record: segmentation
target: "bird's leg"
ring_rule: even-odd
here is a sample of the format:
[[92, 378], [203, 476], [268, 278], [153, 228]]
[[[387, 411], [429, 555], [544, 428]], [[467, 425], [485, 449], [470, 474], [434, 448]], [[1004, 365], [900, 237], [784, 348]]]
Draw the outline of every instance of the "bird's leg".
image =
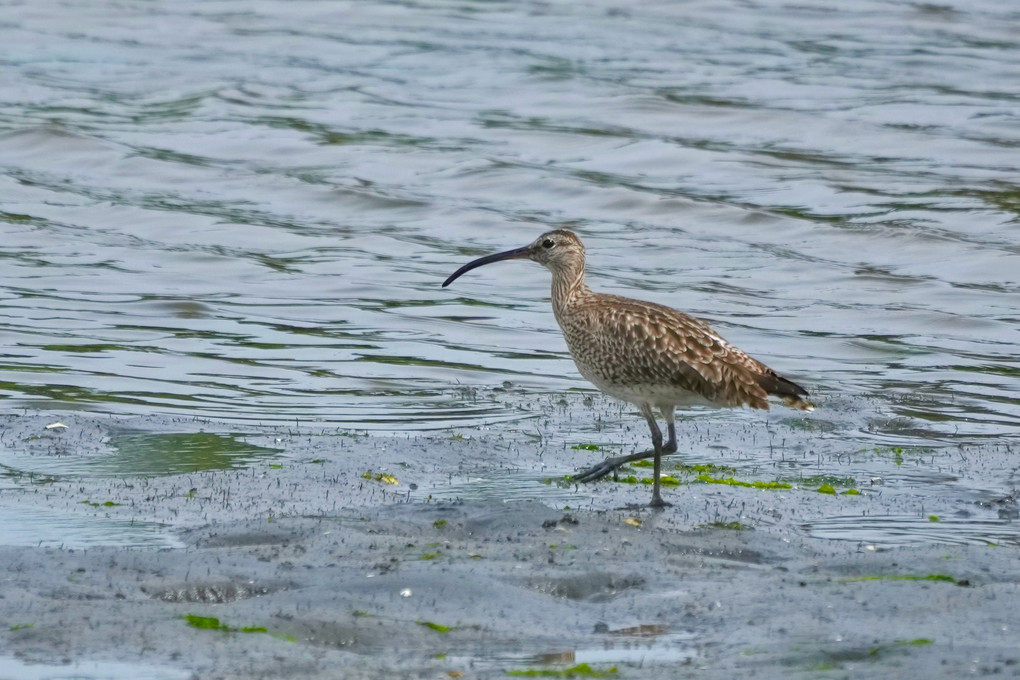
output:
[[[645, 404], [641, 406], [642, 413], [645, 417], [650, 427], [653, 444], [654, 465], [653, 470], [653, 492], [652, 499], [649, 505], [654, 508], [662, 508], [671, 505], [662, 500], [660, 493], [660, 481], [661, 459], [663, 449], [662, 434], [651, 408], [649, 405]], [[673, 443], [675, 448], [675, 440]]]
[[669, 454], [677, 452], [676, 428], [675, 424], [674, 411], [674, 407], [663, 407], [661, 410], [667, 423], [668, 431], [668, 440], [662, 449], [663, 453]]
[[[661, 454], [666, 450], [663, 446], [662, 435], [649, 405], [641, 406], [641, 412], [645, 416], [651, 431], [654, 449], [610, 458], [573, 476], [573, 480], [579, 482], [588, 482], [597, 480], [617, 471], [622, 466], [632, 462], [654, 457], [654, 474], [652, 507], [665, 507], [669, 505], [661, 499], [659, 489], [660, 485], [659, 481], [661, 466]], [[676, 447], [675, 434], [675, 427], [670, 423], [670, 441], [667, 446], [671, 444], [674, 451]]]
[[669, 454], [677, 452], [677, 444], [675, 423], [671, 422], [668, 425], [668, 441], [663, 448], [663, 453]]
[[584, 482], [595, 481], [611, 473], [615, 474], [620, 467], [629, 463], [655, 456], [661, 451], [661, 432], [656, 424], [654, 416], [649, 405], [645, 404], [638, 407], [651, 425], [654, 448], [651, 450], [610, 458], [573, 476], [573, 481]]

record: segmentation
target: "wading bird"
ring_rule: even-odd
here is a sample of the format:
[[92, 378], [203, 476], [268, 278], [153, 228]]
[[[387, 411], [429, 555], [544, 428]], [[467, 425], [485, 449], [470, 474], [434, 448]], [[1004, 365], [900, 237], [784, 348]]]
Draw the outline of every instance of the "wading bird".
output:
[[[597, 480], [629, 462], [654, 457], [653, 493], [650, 506], [666, 506], [660, 495], [661, 454], [676, 452], [675, 409], [698, 404], [726, 407], [769, 408], [768, 396], [776, 396], [792, 408], [808, 411], [813, 409], [805, 390], [724, 340], [704, 322], [666, 306], [613, 295], [593, 293], [585, 283], [585, 249], [579, 238], [568, 230], [555, 230], [542, 234], [531, 245], [475, 259], [454, 272], [442, 285], [446, 287], [463, 274], [478, 267], [502, 260], [528, 259], [543, 265], [552, 272], [552, 307], [578, 371], [604, 393], [636, 405], [649, 424], [654, 449], [609, 459], [573, 477], [580, 482]], [[668, 440], [664, 445], [653, 409], [658, 407], [668, 425]]]

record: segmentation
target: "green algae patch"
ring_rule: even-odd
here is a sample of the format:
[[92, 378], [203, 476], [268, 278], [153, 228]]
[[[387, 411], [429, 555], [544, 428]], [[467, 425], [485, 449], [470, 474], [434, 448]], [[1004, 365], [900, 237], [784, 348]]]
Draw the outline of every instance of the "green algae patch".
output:
[[178, 474], [188, 474], [201, 471], [234, 469], [258, 462], [268, 462], [283, 449], [253, 445], [246, 441], [244, 435], [220, 435], [206, 432], [188, 433], [170, 433], [124, 432], [112, 436], [109, 443], [116, 451], [115, 455], [102, 457], [89, 467], [102, 474], [140, 476]]
[[933, 640], [929, 638], [917, 638], [913, 639], [907, 639], [895, 640], [890, 643], [886, 643], [870, 648], [867, 653], [868, 657], [875, 657], [884, 656], [898, 647], [911, 646], [925, 646], [933, 644]]
[[595, 451], [601, 450], [599, 446], [595, 444], [586, 443], [579, 443], [581, 444], [576, 444], [571, 447], [572, 450]]
[[929, 456], [937, 450], [928, 446], [912, 446], [908, 447], [892, 446], [881, 446], [877, 447], [860, 449], [860, 453], [865, 454], [871, 454], [891, 460], [898, 466], [902, 466], [908, 458], [917, 461]]
[[[637, 484], [652, 485], [654, 482], [654, 478], [650, 477], [644, 477], [640, 478], [630, 474], [629, 476], [621, 477], [614, 481], [621, 483], [630, 484]], [[660, 476], [660, 485], [665, 486], [680, 486], [681, 482], [674, 477], [673, 476]]]
[[701, 474], [697, 477], [697, 481], [704, 483], [715, 484], [762, 489], [770, 489], [775, 490], [792, 488], [790, 484], [783, 482], [768, 482], [758, 481], [748, 482], [736, 479], [731, 477], [727, 478], [721, 478], [713, 477], [708, 474]]
[[392, 475], [381, 473], [372, 473], [371, 471], [367, 471], [360, 476], [364, 479], [377, 481], [385, 484], [398, 485], [399, 483], [398, 479]]
[[[680, 482], [675, 478], [671, 476], [660, 476], [660, 485], [665, 486], [679, 486]], [[654, 478], [651, 477], [641, 478], [640, 482], [646, 485], [650, 485], [654, 483]]]
[[182, 616], [189, 626], [202, 630], [213, 630], [227, 633], [264, 634], [269, 634], [273, 637], [294, 643], [297, 639], [291, 636], [272, 633], [264, 626], [247, 626], [239, 628], [234, 628], [223, 623], [216, 617], [211, 617], [187, 614]]
[[912, 575], [894, 574], [876, 574], [850, 578], [840, 581], [844, 583], [871, 581], [936, 581], [947, 582], [955, 584], [962, 583], [952, 576], [945, 574]]
[[[776, 481], [789, 483], [795, 487], [809, 490], [813, 489], [819, 493], [830, 495], [860, 495], [859, 491], [854, 487], [857, 481], [854, 477], [848, 476], [824, 475], [811, 475], [809, 476], [783, 476], [777, 477]], [[843, 491], [837, 491], [841, 488], [847, 489]]]
[[420, 560], [434, 560], [443, 554], [439, 552], [434, 553], [426, 553], [421, 555]]
[[183, 616], [189, 625], [195, 628], [203, 630], [217, 630], [225, 632], [229, 632], [233, 630], [224, 624], [223, 625], [217, 617], [208, 617], [188, 614]]
[[438, 529], [439, 528], [445, 527], [448, 523], [448, 521], [444, 519], [438, 519], [433, 522], [433, 526]]
[[122, 504], [112, 501], [106, 501], [101, 503], [89, 500], [85, 500], [81, 503], [95, 508], [104, 507], [114, 507], [119, 506]]
[[0, 212], [0, 220], [1, 220], [13, 223], [30, 223], [38, 220], [30, 215], [4, 212]]
[[428, 628], [436, 632], [443, 633], [448, 633], [454, 629], [450, 626], [443, 625], [435, 622], [420, 620], [416, 621], [417, 624]]
[[339, 433], [335, 436], [338, 436], [348, 438], [368, 438], [369, 436], [367, 431], [360, 432], [356, 431], [344, 431]]
[[9, 631], [15, 631], [19, 630], [30, 629], [34, 627], [35, 623], [22, 623], [20, 624], [14, 624], [9, 627]]
[[[679, 473], [690, 474], [711, 474], [722, 475], [720, 474], [732, 475], [736, 473], [736, 468], [729, 466], [718, 465], [710, 463], [704, 464], [697, 464], [677, 463], [671, 467]], [[650, 460], [639, 460], [628, 464], [636, 468], [649, 468], [654, 467], [654, 461]]]
[[566, 669], [557, 670], [553, 669], [542, 669], [508, 670], [506, 674], [513, 677], [536, 677], [559, 678], [610, 678], [617, 677], [618, 672], [616, 667], [612, 667], [606, 670], [601, 670], [593, 669], [588, 663], [582, 663]]
[[704, 474], [727, 475], [731, 476], [736, 474], [736, 468], [731, 466], [719, 465], [711, 463], [703, 464], [691, 464], [679, 463], [674, 467], [678, 471], [689, 474]]
[[940, 517], [936, 515], [929, 515], [928, 518], [929, 522], [937, 522], [941, 521]]
[[824, 485], [830, 485], [834, 487], [853, 487], [857, 481], [854, 477], [848, 476], [824, 475], [819, 475], [779, 476], [777, 480], [799, 485], [803, 487], [816, 487]]
[[750, 530], [751, 527], [740, 522], [736, 521], [727, 522], [715, 521], [703, 525], [699, 528], [733, 530], [737, 531]]

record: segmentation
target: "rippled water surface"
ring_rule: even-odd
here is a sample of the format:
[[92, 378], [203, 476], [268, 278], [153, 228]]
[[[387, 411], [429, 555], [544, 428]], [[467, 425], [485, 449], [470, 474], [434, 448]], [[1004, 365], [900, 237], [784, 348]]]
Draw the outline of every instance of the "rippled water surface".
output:
[[1011, 3], [983, 0], [945, 2], [602, 2], [128, 2], [10, 3], [0, 6], [0, 387], [7, 409], [82, 410], [121, 414], [165, 414], [257, 423], [308, 421], [364, 430], [418, 430], [491, 424], [535, 416], [470, 389], [510, 382], [532, 394], [589, 387], [576, 373], [550, 311], [547, 273], [529, 262], [492, 265], [441, 289], [442, 279], [473, 256], [526, 244], [548, 227], [570, 227], [585, 239], [593, 288], [662, 302], [712, 320], [727, 337], [812, 389], [825, 420], [867, 444], [941, 446], [1017, 439], [1020, 416], [1020, 46], [1020, 11]]

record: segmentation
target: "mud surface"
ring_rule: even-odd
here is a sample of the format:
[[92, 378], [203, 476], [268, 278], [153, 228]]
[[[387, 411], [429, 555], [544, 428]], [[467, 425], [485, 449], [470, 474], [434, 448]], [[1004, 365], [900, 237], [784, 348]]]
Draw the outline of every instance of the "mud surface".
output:
[[[4, 512], [11, 514], [0, 555], [3, 582], [0, 678], [171, 678], [499, 678], [511, 671], [555, 671], [579, 667], [621, 678], [846, 677], [954, 678], [987, 673], [1020, 675], [1020, 572], [1013, 496], [987, 487], [991, 478], [1008, 486], [1013, 464], [1009, 447], [974, 447], [886, 461], [879, 454], [850, 457], [829, 439], [804, 435], [805, 421], [750, 421], [746, 431], [696, 457], [711, 473], [680, 467], [694, 459], [675, 455], [666, 469], [681, 485], [664, 489], [673, 506], [661, 512], [627, 506], [648, 502], [648, 485], [606, 481], [577, 488], [562, 476], [600, 459], [605, 451], [556, 450], [515, 430], [393, 438], [303, 427], [239, 430], [206, 422], [114, 419], [85, 416], [55, 415], [28, 414], [3, 418]], [[161, 448], [167, 474], [96, 474], [113, 455], [131, 461], [147, 437]], [[792, 458], [808, 460], [834, 484], [835, 495], [817, 491], [825, 479], [806, 476], [784, 489], [698, 481], [698, 475], [778, 485]], [[772, 465], [741, 466], [740, 439], [749, 451], [768, 448], [766, 433], [787, 443]], [[874, 475], [884, 465], [927, 481], [910, 485]], [[35, 541], [11, 525], [38, 518]], [[796, 453], [808, 444], [827, 453]], [[580, 416], [581, 403], [562, 422]]]

